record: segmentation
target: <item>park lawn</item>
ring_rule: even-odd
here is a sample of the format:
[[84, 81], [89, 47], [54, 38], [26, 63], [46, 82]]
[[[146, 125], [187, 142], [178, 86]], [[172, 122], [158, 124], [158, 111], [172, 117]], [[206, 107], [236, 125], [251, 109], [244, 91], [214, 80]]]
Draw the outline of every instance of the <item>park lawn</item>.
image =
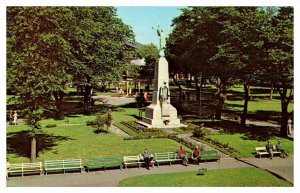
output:
[[[40, 139], [37, 139], [38, 149], [39, 149], [37, 161], [40, 161], [56, 159], [66, 159], [79, 158], [83, 159], [109, 156], [113, 156], [136, 155], [143, 152], [144, 148], [148, 148], [151, 153], [159, 152], [176, 151], [182, 145], [173, 140], [164, 138], [155, 139], [133, 140], [124, 140], [115, 134], [111, 133], [100, 135], [95, 134], [93, 128], [85, 125], [76, 125], [72, 126], [62, 126], [51, 128], [43, 128], [44, 133]], [[29, 162], [30, 142], [28, 135], [20, 134], [30, 128], [26, 126], [9, 126], [7, 129], [7, 155], [11, 163]], [[186, 147], [187, 150], [190, 150]]]
[[[139, 115], [139, 111], [141, 111], [137, 108], [120, 108], [122, 107], [118, 108], [114, 111], [112, 112], [113, 122], [129, 121], [133, 121], [136, 120]], [[142, 116], [146, 115], [144, 114], [146, 113], [142, 112]]]
[[[234, 156], [238, 158], [241, 158], [254, 157], [256, 153], [255, 151], [255, 147], [264, 146], [265, 146], [267, 142], [265, 141], [252, 140], [246, 139], [242, 139], [246, 136], [243, 134], [221, 134], [219, 135], [207, 135], [206, 137], [216, 140], [224, 144], [228, 144], [228, 145], [236, 150], [237, 150], [241, 153], [235, 153]], [[285, 138], [276, 137], [272, 137], [274, 138], [270, 139], [271, 143], [275, 146], [279, 139], [280, 139], [287, 152], [292, 153], [293, 153], [294, 149], [293, 145], [293, 141]]]
[[[41, 125], [44, 126], [52, 124], [60, 125], [71, 124], [86, 124], [87, 121], [94, 121], [96, 118], [97, 117], [93, 115], [85, 116], [87, 115], [78, 114], [74, 115], [65, 117], [63, 120], [56, 120], [52, 118], [46, 119], [40, 121]], [[139, 109], [135, 108], [120, 108], [122, 107], [118, 108], [112, 112], [113, 122], [129, 121], [136, 120], [139, 114]], [[144, 117], [144, 113], [143, 111], [143, 115]]]
[[[272, 101], [268, 100], [258, 99], [253, 98], [255, 99], [253, 101], [249, 101], [248, 106], [248, 113], [255, 113], [258, 111], [266, 111], [281, 112], [281, 102], [282, 101], [273, 99]], [[244, 100], [233, 101], [231, 100], [226, 100], [225, 103], [225, 109], [234, 111], [238, 111], [242, 112], [243, 110]], [[294, 106], [292, 102], [291, 102], [288, 107], [288, 112], [292, 112], [294, 110]]]
[[[270, 88], [268, 87], [262, 87], [252, 86], [251, 89], [251, 97], [254, 99], [248, 103], [248, 112], [250, 113], [254, 113], [258, 111], [268, 111], [281, 112], [281, 102], [278, 98], [280, 97], [279, 93], [275, 90], [273, 94], [273, 99], [271, 102], [269, 99]], [[243, 111], [243, 107], [244, 103], [243, 97], [244, 93], [244, 89], [242, 85], [238, 86], [235, 86], [230, 88], [228, 92], [230, 96], [231, 92], [233, 97], [234, 96], [240, 95], [241, 99], [242, 100], [226, 100], [225, 103], [225, 108], [229, 110], [238, 111]], [[294, 109], [293, 101], [289, 104], [288, 111], [288, 112], [292, 112]]]
[[247, 168], [222, 169], [216, 170], [208, 170], [206, 174], [202, 176], [197, 175], [197, 171], [185, 172], [172, 173], [158, 174], [145, 175], [128, 178], [121, 181], [117, 186], [126, 187], [272, 187], [276, 186], [281, 187], [289, 187], [293, 185], [285, 180], [280, 179], [268, 172], [264, 170], [256, 168], [252, 168]]
[[74, 115], [66, 117], [62, 120], [56, 120], [52, 118], [41, 120], [40, 123], [43, 127], [44, 126], [51, 124], [61, 125], [64, 124], [85, 124], [87, 120], [88, 121], [93, 121], [97, 118], [94, 116], [88, 116], [77, 114], [79, 115]]

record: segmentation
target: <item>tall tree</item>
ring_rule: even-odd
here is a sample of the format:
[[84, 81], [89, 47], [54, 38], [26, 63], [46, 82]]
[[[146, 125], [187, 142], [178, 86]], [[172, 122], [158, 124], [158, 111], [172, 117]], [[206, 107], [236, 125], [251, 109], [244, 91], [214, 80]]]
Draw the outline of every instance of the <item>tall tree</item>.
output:
[[145, 58], [146, 66], [141, 67], [140, 70], [139, 75], [140, 75], [139, 79], [143, 80], [147, 83], [148, 87], [152, 83], [154, 76], [154, 72], [155, 64], [159, 56], [158, 48], [153, 44], [151, 43], [152, 44], [144, 45], [136, 50], [136, 56], [139, 58]]
[[289, 103], [293, 100], [294, 88], [294, 80], [293, 76], [294, 72], [294, 54], [293, 56], [294, 48], [293, 42], [294, 12], [293, 7], [281, 7], [277, 15], [273, 19], [271, 28], [265, 36], [267, 42], [265, 52], [266, 55], [265, 60], [266, 65], [264, 66], [265, 74], [265, 80], [271, 82], [279, 93], [281, 101], [281, 125], [280, 136], [287, 137], [288, 133], [287, 129], [288, 119], [289, 115], [288, 110]]
[[52, 92], [60, 91], [64, 89], [64, 83], [67, 82], [69, 77], [66, 72], [66, 67], [68, 63], [70, 55], [70, 47], [68, 43], [62, 36], [66, 23], [70, 22], [70, 14], [69, 10], [64, 8], [50, 7], [7, 7], [7, 86], [14, 91], [21, 101], [24, 112], [28, 119], [28, 125], [31, 127], [32, 141], [31, 162], [34, 162], [36, 157], [36, 133], [40, 130], [39, 121], [44, 110], [50, 106]]
[[75, 24], [73, 28], [73, 33], [70, 39], [72, 47], [71, 51], [74, 57], [75, 57], [74, 66], [71, 70], [74, 79], [73, 81], [76, 85], [84, 87], [84, 104], [86, 108], [90, 104], [93, 89], [98, 83], [120, 79], [122, 75], [124, 65], [129, 63], [133, 53], [133, 48], [125, 46], [125, 42], [133, 42], [134, 40], [133, 33], [130, 27], [122, 22], [122, 20], [116, 17], [116, 9], [112, 7], [71, 7], [73, 13], [74, 13], [76, 26]]

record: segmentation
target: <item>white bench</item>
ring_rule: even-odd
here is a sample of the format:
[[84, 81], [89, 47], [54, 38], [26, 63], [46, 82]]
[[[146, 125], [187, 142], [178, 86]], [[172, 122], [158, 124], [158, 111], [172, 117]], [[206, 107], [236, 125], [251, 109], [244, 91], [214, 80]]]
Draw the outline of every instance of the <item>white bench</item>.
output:
[[[270, 155], [268, 151], [267, 151], [265, 146], [263, 147], [255, 147], [255, 149], [258, 156], [259, 154], [259, 158], [261, 158], [262, 155]], [[273, 146], [273, 155], [277, 155], [279, 154], [280, 156], [281, 152], [279, 151], [277, 151], [275, 146]]]
[[124, 156], [123, 159], [123, 163], [125, 167], [125, 169], [127, 169], [127, 165], [138, 165], [140, 169], [142, 163], [146, 163], [141, 159], [140, 155], [135, 155], [137, 156]]
[[82, 160], [80, 159], [71, 159], [69, 160], [48, 160], [44, 161], [45, 172], [46, 174], [46, 176], [49, 171], [63, 171], [65, 175], [65, 171], [75, 170], [79, 170], [79, 168], [82, 174], [83, 165], [82, 167]]
[[25, 173], [39, 173], [41, 175], [43, 170], [42, 167], [42, 162], [37, 162], [33, 163], [27, 163], [13, 164], [9, 164], [8, 170], [7, 173], [10, 174], [21, 174], [22, 176], [22, 178]]

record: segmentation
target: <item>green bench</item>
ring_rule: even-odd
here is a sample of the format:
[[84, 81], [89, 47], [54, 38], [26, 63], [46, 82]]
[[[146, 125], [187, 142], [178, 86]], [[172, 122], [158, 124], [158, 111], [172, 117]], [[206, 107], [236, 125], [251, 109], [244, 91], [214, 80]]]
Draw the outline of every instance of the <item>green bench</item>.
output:
[[218, 160], [220, 163], [220, 155], [219, 155], [217, 150], [206, 150], [202, 151], [200, 156], [199, 161], [207, 161]]
[[82, 173], [82, 170], [83, 168], [81, 159], [72, 159], [68, 160], [48, 160], [44, 161], [44, 169], [47, 176], [48, 171], [49, 172], [54, 172], [63, 171], [65, 175], [66, 170], [67, 171], [73, 171], [80, 170]]
[[160, 163], [169, 163], [171, 165], [172, 162], [175, 162], [182, 161], [182, 159], [178, 158], [178, 154], [173, 152], [165, 152], [163, 153], [155, 153], [155, 163], [156, 161], [158, 168]]
[[85, 165], [85, 167], [89, 173], [89, 170], [94, 169], [104, 169], [106, 171], [107, 168], [120, 167], [121, 170], [123, 165], [122, 160], [122, 158], [118, 157], [106, 157], [104, 158], [90, 159], [86, 160]]
[[7, 170], [8, 175], [22, 175], [23, 178], [24, 174], [34, 174], [39, 173], [41, 175], [43, 170], [42, 167], [42, 162], [36, 162], [34, 163], [27, 163], [13, 164], [9, 164], [8, 171]]

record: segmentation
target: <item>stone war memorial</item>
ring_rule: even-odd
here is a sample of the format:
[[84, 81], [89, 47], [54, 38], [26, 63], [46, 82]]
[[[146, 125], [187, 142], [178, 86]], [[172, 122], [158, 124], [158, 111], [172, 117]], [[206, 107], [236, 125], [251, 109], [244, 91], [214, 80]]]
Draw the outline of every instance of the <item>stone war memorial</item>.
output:
[[180, 119], [177, 118], [177, 112], [176, 108], [171, 105], [170, 100], [169, 80], [169, 76], [168, 63], [165, 57], [165, 47], [166, 43], [165, 38], [165, 32], [161, 29], [157, 28], [157, 33], [160, 38], [159, 58], [155, 65], [154, 84], [154, 89], [152, 99], [152, 103], [146, 108], [145, 113], [145, 117], [142, 118], [142, 121], [137, 121], [138, 123], [143, 125], [149, 128], [170, 128], [185, 127], [185, 125], [180, 123]]

